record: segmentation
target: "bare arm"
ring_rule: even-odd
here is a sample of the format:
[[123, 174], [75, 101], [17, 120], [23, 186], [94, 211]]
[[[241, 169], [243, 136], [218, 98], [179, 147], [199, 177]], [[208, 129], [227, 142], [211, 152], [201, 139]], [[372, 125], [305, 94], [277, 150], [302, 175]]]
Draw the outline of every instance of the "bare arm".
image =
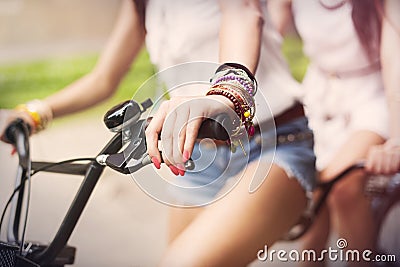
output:
[[268, 3], [268, 10], [273, 24], [279, 33], [283, 36], [285, 35], [289, 26], [292, 22], [291, 0], [269, 0]]
[[[192, 152], [200, 125], [204, 118], [209, 118], [218, 113], [226, 112], [227, 109], [233, 109], [233, 103], [223, 96], [219, 95], [192, 98], [184, 97], [176, 97], [163, 103], [160, 107], [146, 131], [146, 139], [148, 152], [154, 164], [158, 169], [161, 160], [161, 156], [157, 148], [158, 138], [160, 132], [163, 146], [163, 157], [164, 161], [175, 175], [184, 175], [184, 169], [183, 164], [190, 156]], [[219, 0], [221, 12], [219, 58], [219, 62], [232, 62], [241, 64], [245, 66], [254, 74], [257, 68], [260, 52], [263, 21], [261, 6], [259, 0]]]
[[219, 2], [222, 14], [219, 41], [220, 39], [220, 47], [219, 56], [220, 62], [232, 62], [239, 63], [245, 66], [253, 73], [255, 73], [258, 63], [260, 51], [261, 38], [263, 22], [263, 17], [260, 2], [259, 0], [219, 0]]
[[128, 70], [132, 62], [142, 47], [145, 35], [145, 30], [133, 0], [124, 0], [119, 13], [118, 19], [107, 45], [94, 69], [87, 75], [55, 94], [45, 99], [45, 103], [49, 105], [52, 110], [55, 117], [82, 110], [103, 101], [115, 92], [120, 81]]
[[371, 148], [367, 162], [367, 170], [378, 173], [392, 173], [400, 170], [400, 60], [400, 1], [396, 0], [386, 0], [384, 7], [385, 17], [382, 22], [381, 53], [382, 73], [390, 114], [390, 137], [384, 145]]

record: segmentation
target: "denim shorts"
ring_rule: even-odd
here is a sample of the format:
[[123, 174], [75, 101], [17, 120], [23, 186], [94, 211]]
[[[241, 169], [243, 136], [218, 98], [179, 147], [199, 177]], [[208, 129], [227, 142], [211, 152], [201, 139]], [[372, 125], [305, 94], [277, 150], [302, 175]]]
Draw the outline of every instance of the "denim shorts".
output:
[[250, 188], [257, 189], [267, 175], [272, 163], [283, 169], [289, 177], [297, 179], [308, 195], [314, 188], [316, 179], [315, 158], [313, 150], [313, 137], [312, 132], [309, 128], [307, 119], [304, 117], [293, 120], [276, 128], [276, 131], [271, 129], [257, 133], [245, 144], [247, 153], [243, 152], [240, 145], [236, 149], [233, 154], [229, 145], [224, 144], [215, 145], [212, 141], [206, 142], [201, 142], [196, 144], [192, 154], [192, 158], [195, 163], [195, 168], [191, 171], [187, 171], [183, 177], [177, 177], [174, 182], [175, 186], [169, 190], [177, 205], [201, 206], [212, 202], [231, 190], [236, 183], [241, 177], [249, 163], [258, 164]]

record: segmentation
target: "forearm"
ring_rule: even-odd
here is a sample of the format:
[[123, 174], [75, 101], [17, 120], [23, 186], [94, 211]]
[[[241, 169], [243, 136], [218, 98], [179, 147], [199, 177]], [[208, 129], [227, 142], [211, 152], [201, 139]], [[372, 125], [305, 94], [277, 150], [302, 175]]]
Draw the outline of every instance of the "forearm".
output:
[[129, 0], [125, 0], [122, 5], [116, 24], [107, 44], [99, 59], [93, 71], [57, 93], [46, 98], [44, 102], [49, 105], [55, 117], [64, 115], [82, 110], [92, 106], [104, 100], [112, 95], [116, 90], [120, 81], [129, 69], [132, 62], [140, 50], [143, 44], [145, 33], [144, 26], [133, 1]]
[[117, 86], [113, 86], [105, 79], [93, 72], [92, 72], [64, 88], [60, 91], [46, 98], [44, 101], [51, 109], [54, 117], [58, 117], [83, 110], [95, 105], [106, 99], [113, 94]]
[[396, 0], [387, 0], [385, 3], [385, 15], [386, 19], [383, 20], [382, 33], [381, 53], [382, 71], [384, 85], [387, 96], [390, 115], [391, 138], [394, 138], [400, 140], [400, 61], [398, 60], [400, 57], [400, 37], [399, 33], [400, 25], [400, 1]]
[[261, 6], [258, 0], [219, 0], [222, 14], [221, 20], [220, 35], [219, 39], [220, 43], [219, 59], [221, 63], [228, 62], [232, 62], [239, 63], [245, 66], [253, 73], [255, 73], [258, 63], [259, 58], [263, 21]]

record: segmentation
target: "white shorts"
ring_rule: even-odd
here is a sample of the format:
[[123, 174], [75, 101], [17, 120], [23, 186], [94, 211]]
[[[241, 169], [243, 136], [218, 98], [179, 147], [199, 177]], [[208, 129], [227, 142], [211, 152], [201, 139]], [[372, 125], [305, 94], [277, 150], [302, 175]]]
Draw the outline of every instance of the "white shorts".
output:
[[341, 146], [343, 145], [354, 132], [361, 130], [366, 130], [374, 132], [384, 138], [389, 137], [389, 113], [380, 71], [374, 73], [362, 76], [342, 79], [334, 77], [329, 77], [314, 66], [310, 66], [303, 81], [304, 93], [304, 102], [307, 115], [309, 119], [309, 125], [314, 132], [315, 142], [314, 150], [317, 157], [316, 165], [318, 170], [325, 168]]

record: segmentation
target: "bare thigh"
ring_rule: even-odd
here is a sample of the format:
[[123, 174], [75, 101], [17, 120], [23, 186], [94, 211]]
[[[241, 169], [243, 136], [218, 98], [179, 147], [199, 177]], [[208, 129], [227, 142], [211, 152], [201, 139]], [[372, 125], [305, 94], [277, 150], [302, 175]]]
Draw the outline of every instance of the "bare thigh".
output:
[[172, 207], [170, 208], [169, 209], [169, 215], [168, 238], [168, 242], [169, 244], [173, 242], [178, 235], [193, 221], [204, 209], [203, 207], [186, 208]]
[[161, 265], [170, 266], [243, 266], [251, 262], [256, 256], [258, 251], [266, 245], [271, 245], [283, 235], [298, 219], [305, 207], [307, 200], [303, 189], [296, 179], [290, 179], [280, 167], [274, 164], [267, 178], [255, 193], [250, 194], [248, 190], [252, 175], [256, 166], [252, 163], [247, 170], [246, 174], [234, 190], [214, 204], [206, 207], [204, 211], [174, 240], [167, 250]]

